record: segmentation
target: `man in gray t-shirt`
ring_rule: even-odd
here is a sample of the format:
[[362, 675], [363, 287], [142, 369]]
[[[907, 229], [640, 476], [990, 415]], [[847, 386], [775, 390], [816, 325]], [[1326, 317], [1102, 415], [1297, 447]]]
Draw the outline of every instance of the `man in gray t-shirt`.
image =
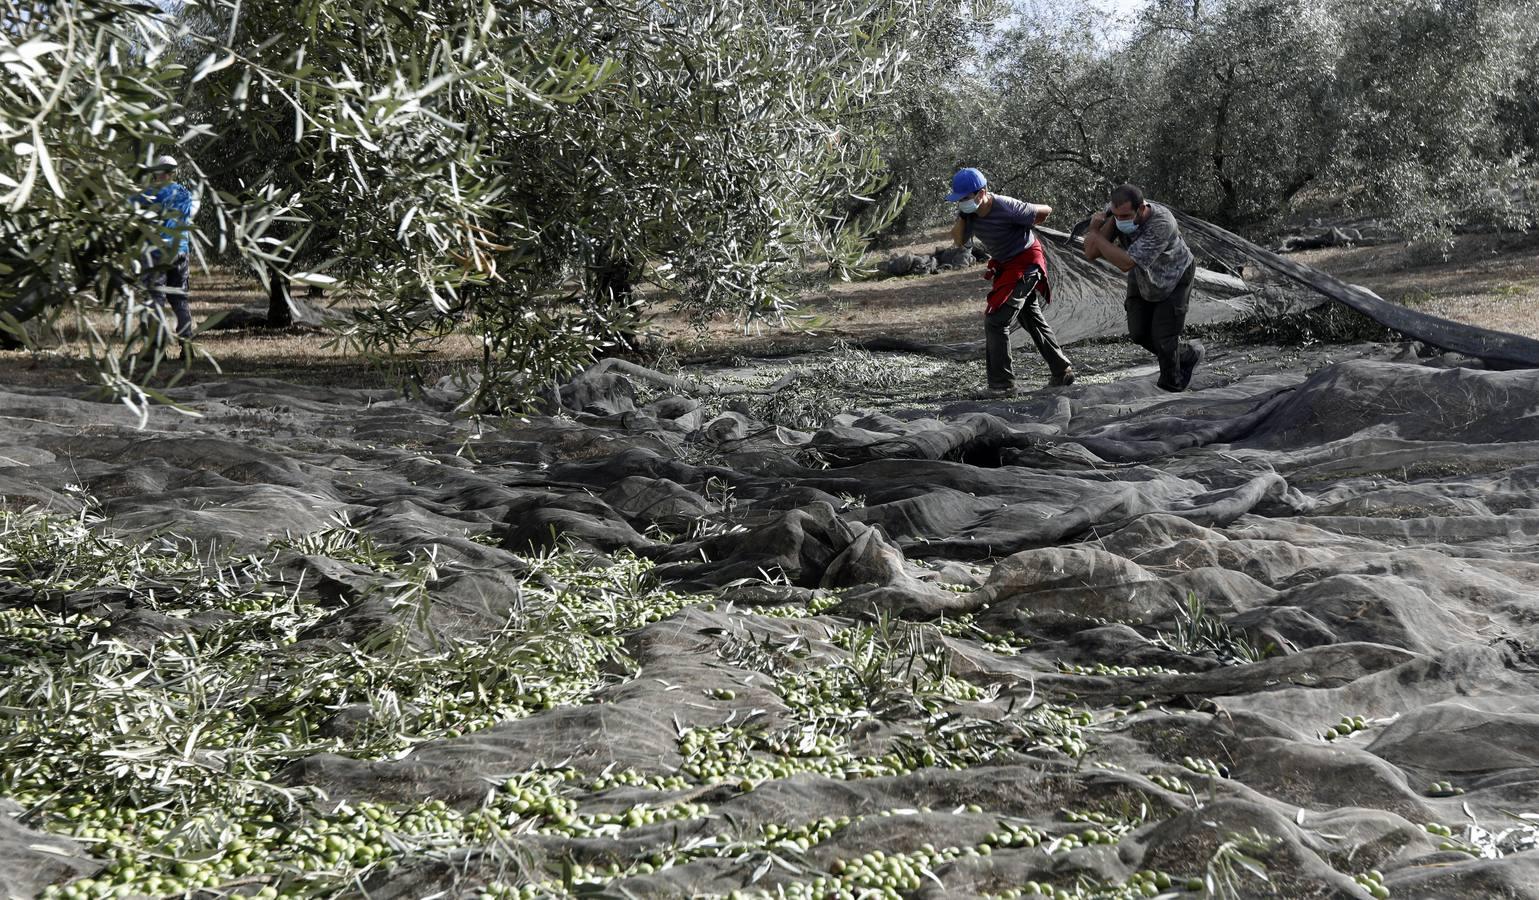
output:
[[985, 177], [976, 169], [964, 168], [954, 176], [948, 201], [958, 203], [958, 215], [952, 229], [953, 244], [960, 247], [978, 238], [991, 257], [985, 276], [993, 280], [985, 311], [985, 343], [988, 386], [993, 391], [1006, 392], [1014, 389], [1014, 374], [1010, 357], [1009, 332], [1016, 322], [1027, 331], [1051, 371], [1050, 386], [1061, 386], [1074, 382], [1073, 369], [1044, 316], [1039, 301], [1051, 302], [1045, 255], [1033, 229], [1050, 215], [1052, 207], [1027, 203], [988, 191]]
[[1130, 340], [1154, 353], [1160, 364], [1159, 388], [1175, 392], [1186, 390], [1205, 350], [1199, 341], [1183, 343], [1181, 339], [1195, 273], [1195, 258], [1182, 237], [1173, 214], [1167, 207], [1146, 201], [1140, 188], [1127, 183], [1113, 190], [1108, 208], [1092, 217], [1084, 242], [1084, 253], [1089, 260], [1104, 259], [1129, 275], [1125, 303]]

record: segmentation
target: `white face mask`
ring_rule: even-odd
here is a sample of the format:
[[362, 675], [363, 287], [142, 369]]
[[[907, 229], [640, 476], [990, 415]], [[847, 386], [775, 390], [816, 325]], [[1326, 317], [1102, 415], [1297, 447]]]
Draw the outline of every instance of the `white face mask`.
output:
[[964, 214], [971, 214], [977, 211], [979, 207], [979, 203], [973, 199], [969, 199], [958, 202], [958, 210]]

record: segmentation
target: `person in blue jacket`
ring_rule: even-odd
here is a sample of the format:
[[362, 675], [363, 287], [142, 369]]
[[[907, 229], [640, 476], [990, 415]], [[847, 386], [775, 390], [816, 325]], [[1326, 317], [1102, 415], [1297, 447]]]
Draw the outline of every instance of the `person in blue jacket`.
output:
[[145, 250], [144, 284], [151, 302], [157, 305], [170, 304], [176, 318], [175, 335], [183, 338], [190, 337], [194, 328], [188, 300], [188, 284], [191, 223], [198, 206], [196, 199], [186, 187], [174, 180], [178, 162], [173, 156], [161, 155], [146, 170], [151, 178], [148, 188], [135, 198], [135, 204], [154, 209], [162, 229], [159, 241]]

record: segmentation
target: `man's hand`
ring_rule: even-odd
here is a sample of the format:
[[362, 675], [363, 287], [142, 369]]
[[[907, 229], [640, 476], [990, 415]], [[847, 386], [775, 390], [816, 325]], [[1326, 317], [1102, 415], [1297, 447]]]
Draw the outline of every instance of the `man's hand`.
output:
[[1098, 233], [1104, 225], [1107, 217], [1104, 212], [1097, 212], [1090, 217], [1090, 224], [1089, 228], [1091, 234]]
[[1099, 233], [1093, 231], [1086, 234], [1084, 246], [1084, 255], [1089, 260], [1105, 259], [1123, 272], [1127, 272], [1133, 269], [1136, 264], [1126, 251], [1106, 237]]
[[1083, 241], [1083, 249], [1084, 255], [1089, 261], [1094, 261], [1102, 257], [1107, 240], [1100, 232], [1100, 225], [1096, 224], [1093, 217], [1091, 229], [1085, 235]]

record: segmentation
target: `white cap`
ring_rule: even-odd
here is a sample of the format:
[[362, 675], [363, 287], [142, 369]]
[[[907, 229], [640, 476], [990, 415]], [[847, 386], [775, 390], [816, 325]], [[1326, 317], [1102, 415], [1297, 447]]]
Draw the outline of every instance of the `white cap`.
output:
[[175, 157], [168, 155], [161, 155], [155, 159], [154, 163], [146, 168], [150, 171], [171, 171], [177, 169], [179, 164]]

